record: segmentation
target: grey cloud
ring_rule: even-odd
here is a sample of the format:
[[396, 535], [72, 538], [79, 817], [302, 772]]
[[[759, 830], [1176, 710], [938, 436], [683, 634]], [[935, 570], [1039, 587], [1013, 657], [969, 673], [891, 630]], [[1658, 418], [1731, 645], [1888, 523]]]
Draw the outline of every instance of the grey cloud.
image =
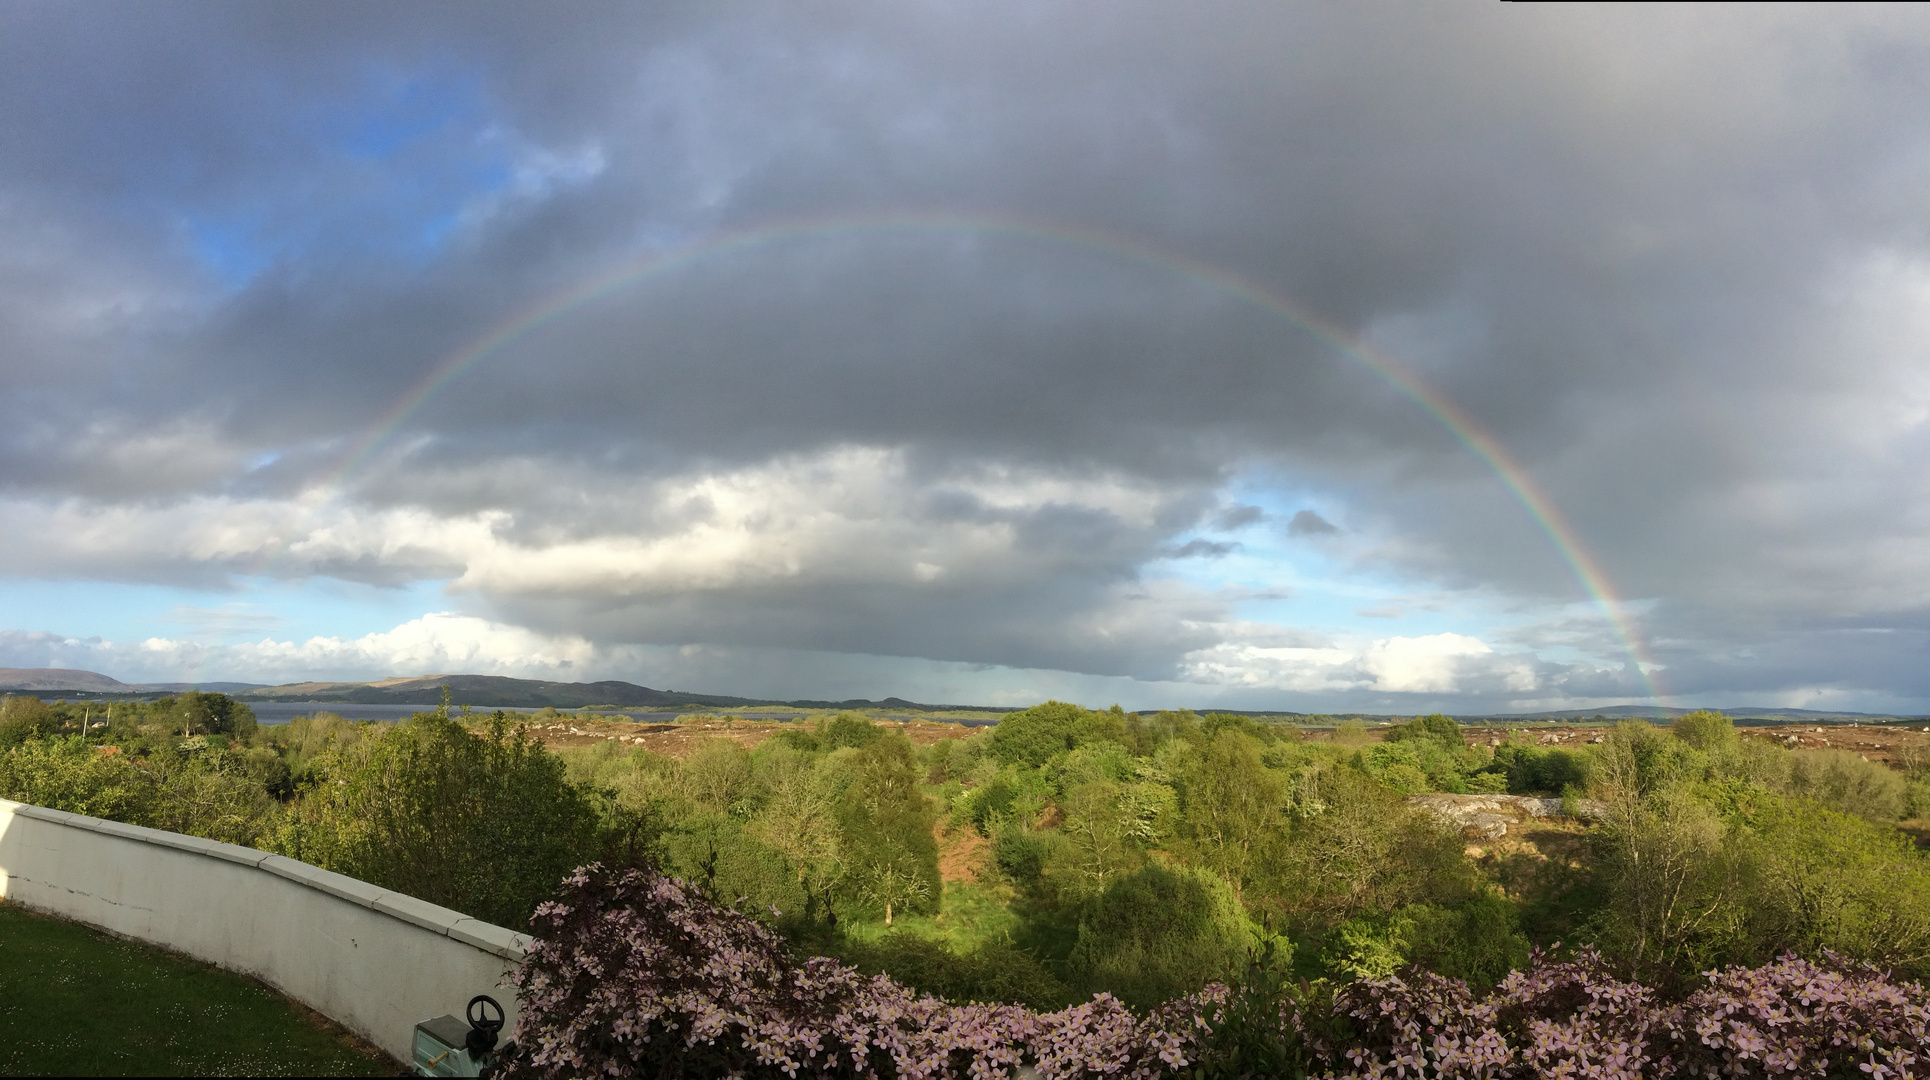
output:
[[1267, 515], [1262, 507], [1251, 505], [1238, 505], [1227, 509], [1214, 516], [1211, 523], [1216, 530], [1233, 531], [1264, 521]]
[[[1290, 298], [1399, 357], [1503, 446], [1625, 596], [1654, 601], [1644, 622], [1685, 687], [1774, 686], [1793, 671], [1727, 659], [1811, 646], [1847, 682], [1905, 696], [1922, 692], [1902, 648], [1845, 646], [1819, 619], [1906, 641], [1930, 604], [1916, 485], [1925, 455], [1922, 419], [1869, 420], [1898, 401], [1930, 401], [1912, 367], [1925, 341], [1870, 342], [1891, 309], [1858, 307], [1872, 259], [1901, 265], [1893, 310], [1905, 311], [1921, 258], [1925, 41], [1897, 13], [1668, 11], [1226, 5], [1207, 15], [1155, 6], [1028, 6], [1025, 16], [851, 3], [806, 12], [715, 5], [580, 8], [568, 18], [518, 5], [219, 9], [23, 4], [0, 53], [0, 344], [12, 430], [0, 439], [0, 484], [28, 499], [163, 502], [205, 496], [284, 498], [329, 475], [441, 360], [544, 299], [688, 239], [778, 222], [936, 212], [1125, 236], [1178, 257], [1147, 260], [1040, 228], [833, 228], [716, 252], [607, 294], [506, 344], [411, 414], [343, 482], [366, 507], [508, 513], [517, 543], [675, 529], [620, 495], [653, 480], [859, 445], [905, 449], [916, 479], [980, 467], [1126, 474], [1163, 493], [1155, 523], [1047, 508], [1006, 522], [1037, 554], [995, 590], [941, 594], [876, 582], [686, 596], [610, 607], [573, 594], [492, 597], [520, 618], [619, 638], [905, 649], [941, 659], [1153, 674], [1214, 636], [1121, 599], [1188, 529], [1253, 525], [1257, 507], [1211, 513], [1228, 478], [1257, 463], [1348, 493], [1348, 538], [1399, 537], [1359, 557], [1396, 573], [1543, 603], [1577, 597], [1574, 567], [1478, 458], [1387, 381], [1302, 328], [1186, 270], [1197, 259]], [[516, 156], [588, 148], [605, 163], [596, 176], [503, 197]], [[317, 563], [303, 571], [394, 579], [452, 568], [419, 555]], [[1000, 515], [952, 491], [907, 511], [935, 531]], [[178, 431], [186, 415], [195, 434], [134, 460], [115, 450]], [[1303, 509], [1288, 534], [1332, 535], [1332, 523]], [[247, 274], [208, 255], [225, 229]]]
[[1287, 531], [1289, 535], [1302, 537], [1307, 536], [1334, 535], [1339, 533], [1339, 529], [1316, 512], [1308, 509], [1302, 509], [1295, 514], [1288, 524]]
[[1220, 542], [1196, 538], [1172, 550], [1171, 557], [1179, 559], [1190, 558], [1221, 558], [1239, 549], [1240, 545], [1236, 543]]

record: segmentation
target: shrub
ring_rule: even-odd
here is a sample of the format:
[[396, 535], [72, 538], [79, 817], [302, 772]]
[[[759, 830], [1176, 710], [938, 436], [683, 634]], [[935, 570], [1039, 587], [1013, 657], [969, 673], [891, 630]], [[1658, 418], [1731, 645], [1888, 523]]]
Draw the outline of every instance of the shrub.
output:
[[1422, 717], [1417, 717], [1388, 731], [1384, 737], [1386, 742], [1393, 743], [1414, 740], [1434, 742], [1450, 749], [1459, 750], [1465, 748], [1466, 742], [1459, 725], [1443, 714], [1434, 714]]
[[828, 750], [849, 747], [863, 748], [869, 746], [886, 733], [886, 729], [880, 727], [869, 718], [861, 714], [847, 711], [839, 713], [824, 726], [821, 736], [822, 748]]
[[138, 762], [123, 754], [88, 745], [76, 736], [29, 740], [0, 755], [0, 797], [96, 817], [244, 845], [256, 843], [273, 807], [260, 777], [252, 771], [246, 753], [208, 748], [204, 742], [185, 755], [170, 750]]
[[1900, 969], [1918, 977], [1930, 974], [1930, 863], [1899, 830], [1801, 800], [1765, 797], [1746, 818], [1747, 891], [1734, 902], [1749, 915], [1754, 947], [1739, 959], [1761, 962], [1787, 950], [1815, 960], [1831, 952]]
[[870, 943], [846, 942], [839, 950], [841, 958], [866, 975], [885, 974], [913, 990], [958, 1003], [1014, 1004], [1042, 1010], [1060, 1009], [1073, 1003], [1073, 991], [1033, 956], [1006, 943], [989, 943], [966, 955], [955, 954], [938, 941], [893, 931]]
[[1072, 704], [1050, 701], [1003, 717], [994, 729], [994, 751], [1000, 762], [1041, 765], [1085, 742], [1107, 740], [1125, 745], [1132, 738], [1123, 712], [1093, 712]]
[[1209, 741], [1222, 730], [1235, 730], [1264, 744], [1269, 745], [1284, 738], [1293, 739], [1298, 737], [1298, 730], [1287, 725], [1263, 724], [1246, 715], [1217, 712], [1210, 712], [1200, 719], [1200, 736]]
[[144, 772], [123, 754], [108, 754], [83, 744], [82, 739], [71, 737], [33, 738], [0, 755], [0, 797], [53, 809], [132, 824], [150, 825], [156, 786], [152, 776]]
[[1853, 814], [1877, 821], [1894, 821], [1903, 813], [1906, 782], [1902, 776], [1880, 763], [1870, 761], [1850, 751], [1838, 749], [1805, 749], [1792, 753], [1790, 783], [1792, 791]]
[[1001, 1005], [952, 1005], [824, 958], [797, 962], [765, 926], [673, 879], [639, 868], [615, 874], [595, 864], [577, 870], [532, 920], [537, 939], [511, 980], [521, 992], [521, 1037], [504, 1062], [508, 1076], [618, 1076], [1009, 1077], [1026, 1064], [1048, 1079], [1303, 1076], [1496, 1078], [1775, 1075], [1901, 1077], [1919, 1074], [1930, 1053], [1930, 991], [1833, 956], [1710, 972], [1706, 983], [1678, 1000], [1616, 977], [1590, 949], [1559, 963], [1541, 954], [1480, 996], [1461, 982], [1424, 971], [1352, 983], [1331, 991], [1321, 984], [1290, 985], [1265, 949], [1251, 955], [1235, 987], [1214, 986], [1136, 1016], [1107, 994], [1054, 1014]]
[[1722, 713], [1706, 710], [1697, 710], [1685, 714], [1675, 719], [1671, 726], [1673, 735], [1698, 750], [1712, 752], [1735, 744], [1738, 740], [1731, 718]]
[[1052, 845], [1058, 839], [1057, 834], [1042, 834], [1034, 831], [1019, 822], [1011, 821], [1002, 826], [993, 838], [993, 852], [994, 860], [999, 869], [1016, 883], [1025, 885], [1037, 881], [1052, 853]]
[[532, 909], [598, 842], [599, 811], [586, 792], [568, 782], [562, 761], [497, 716], [483, 734], [471, 733], [444, 708], [412, 718], [369, 739], [357, 752], [330, 758], [330, 776], [298, 798], [272, 840], [273, 850], [508, 927], [522, 926]]
[[1568, 750], [1543, 748], [1511, 742], [1495, 748], [1494, 765], [1506, 773], [1508, 791], [1518, 794], [1558, 794], [1568, 787], [1583, 787], [1587, 780], [1584, 760], [1580, 755]]
[[1226, 881], [1207, 871], [1154, 864], [1109, 885], [1084, 913], [1069, 964], [1075, 983], [1083, 988], [1107, 990], [1129, 1004], [1145, 1008], [1234, 974], [1254, 941], [1245, 914]]
[[966, 816], [981, 835], [990, 836], [996, 823], [1006, 819], [1011, 814], [1017, 793], [1014, 787], [1004, 775], [972, 790], [965, 798], [964, 805]]
[[665, 865], [718, 900], [746, 904], [752, 909], [773, 911], [787, 917], [801, 917], [810, 905], [805, 884], [782, 852], [748, 834], [742, 821], [715, 812], [698, 812], [674, 821], [664, 831], [660, 843]]
[[1532, 949], [1520, 929], [1513, 905], [1500, 896], [1485, 893], [1454, 908], [1425, 903], [1409, 905], [1385, 915], [1359, 915], [1336, 928], [1329, 940], [1325, 966], [1338, 975], [1354, 978], [1385, 978], [1410, 965], [1480, 986], [1492, 986], [1528, 962]]
[[61, 723], [54, 710], [38, 698], [25, 696], [10, 696], [0, 699], [0, 749], [20, 744], [26, 740], [52, 734], [60, 730]]
[[776, 1076], [941, 1078], [1007, 1076], [1028, 1060], [1053, 1080], [1097, 1075], [1148, 1080], [1189, 1064], [1204, 1029], [1190, 1001], [1141, 1020], [1107, 995], [1046, 1016], [1010, 1005], [952, 1005], [826, 959], [792, 960], [775, 934], [743, 912], [715, 903], [683, 883], [640, 868], [617, 873], [592, 864], [568, 877], [557, 900], [541, 905], [532, 921], [537, 938], [512, 980], [519, 990], [521, 1038], [504, 1063], [510, 1076], [561, 1077], [635, 1075], [662, 1077]]

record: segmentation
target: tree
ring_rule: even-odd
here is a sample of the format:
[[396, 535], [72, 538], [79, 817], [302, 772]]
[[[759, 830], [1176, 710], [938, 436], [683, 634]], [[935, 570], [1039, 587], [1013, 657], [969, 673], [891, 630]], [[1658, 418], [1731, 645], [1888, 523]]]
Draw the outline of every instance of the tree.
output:
[[1093, 712], [1069, 703], [1049, 701], [1025, 710], [1008, 714], [1001, 719], [994, 732], [994, 752], [1002, 762], [1042, 765], [1085, 742], [1104, 740], [1126, 745], [1133, 740], [1124, 711]]
[[736, 803], [746, 795], [751, 785], [751, 757], [739, 743], [727, 738], [704, 739], [682, 764], [681, 774], [684, 788], [691, 799], [710, 809], [721, 812], [730, 811]]
[[1146, 1008], [1233, 974], [1257, 939], [1228, 883], [1209, 871], [1152, 863], [1108, 886], [1084, 913], [1069, 963], [1079, 983], [1089, 988], [1107, 990], [1129, 1004]]
[[257, 725], [254, 713], [248, 705], [221, 693], [189, 691], [177, 696], [171, 711], [175, 725], [181, 728], [184, 737], [200, 734], [222, 734], [244, 739], [253, 734]]
[[762, 810], [749, 824], [750, 833], [783, 855], [790, 864], [798, 887], [807, 896], [807, 916], [815, 916], [820, 908], [830, 914], [829, 899], [845, 874], [845, 855], [837, 818], [837, 798], [812, 758], [788, 752], [772, 761], [768, 778], [769, 793]]
[[1738, 933], [1733, 900], [1735, 863], [1725, 856], [1725, 829], [1710, 807], [1690, 794], [1680, 760], [1647, 724], [1623, 724], [1610, 734], [1594, 760], [1594, 793], [1607, 810], [1593, 841], [1598, 872], [1607, 885], [1611, 901], [1597, 916], [1600, 933], [1633, 970], [1652, 971], [1705, 963]]
[[433, 712], [419, 713], [348, 752], [331, 755], [318, 782], [298, 799], [273, 842], [279, 852], [508, 927], [523, 926], [534, 908], [573, 867], [596, 854], [599, 814], [589, 794], [568, 782], [562, 762], [498, 715], [480, 735], [449, 716], [447, 703]]
[[1255, 863], [1265, 846], [1281, 832], [1286, 794], [1285, 781], [1261, 762], [1259, 742], [1236, 728], [1227, 728], [1208, 741], [1184, 785], [1184, 810], [1186, 827], [1192, 846], [1203, 863], [1222, 874], [1239, 896], [1251, 878]]
[[871, 745], [849, 753], [845, 767], [848, 773], [837, 816], [848, 887], [857, 902], [892, 917], [898, 908], [930, 910], [940, 894], [933, 807], [917, 789], [918, 767], [910, 742], [900, 731], [887, 731]]

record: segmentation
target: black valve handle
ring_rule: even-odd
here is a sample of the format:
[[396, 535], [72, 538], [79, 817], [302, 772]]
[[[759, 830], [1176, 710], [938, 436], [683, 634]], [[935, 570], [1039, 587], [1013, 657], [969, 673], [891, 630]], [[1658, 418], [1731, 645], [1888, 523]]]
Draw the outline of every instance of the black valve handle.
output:
[[[466, 1017], [471, 1026], [493, 1032], [500, 1031], [505, 1022], [505, 1013], [500, 1003], [486, 995], [477, 995], [468, 1002]], [[488, 1014], [491, 1009], [494, 1013], [493, 1019]]]
[[[468, 1002], [466, 1017], [471, 1027], [465, 1039], [466, 1048], [472, 1056], [478, 1056], [492, 1050], [497, 1042], [498, 1033], [504, 1025], [506, 1014], [500, 1003], [486, 995], [477, 995]], [[490, 1016], [491, 1009], [495, 1015]]]

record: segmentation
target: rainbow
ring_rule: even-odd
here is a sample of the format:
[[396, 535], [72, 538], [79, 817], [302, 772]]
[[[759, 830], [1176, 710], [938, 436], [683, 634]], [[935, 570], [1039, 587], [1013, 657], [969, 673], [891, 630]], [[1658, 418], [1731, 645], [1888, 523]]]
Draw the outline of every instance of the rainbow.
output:
[[321, 481], [321, 494], [341, 485], [434, 396], [471, 369], [511, 343], [612, 293], [714, 258], [780, 243], [844, 234], [875, 232], [970, 233], [1009, 237], [1097, 252], [1182, 276], [1257, 307], [1309, 333], [1340, 354], [1362, 364], [1418, 406], [1493, 472], [1551, 543], [1608, 624], [1654, 701], [1664, 698], [1651, 673], [1658, 666], [1649, 655], [1601, 565], [1523, 465], [1463, 409], [1410, 372], [1393, 357], [1291, 299], [1225, 268], [1135, 240], [1084, 228], [1012, 218], [922, 213], [826, 217], [777, 223], [712, 235], [625, 263], [528, 306], [443, 358], [410, 390], [399, 398]]

